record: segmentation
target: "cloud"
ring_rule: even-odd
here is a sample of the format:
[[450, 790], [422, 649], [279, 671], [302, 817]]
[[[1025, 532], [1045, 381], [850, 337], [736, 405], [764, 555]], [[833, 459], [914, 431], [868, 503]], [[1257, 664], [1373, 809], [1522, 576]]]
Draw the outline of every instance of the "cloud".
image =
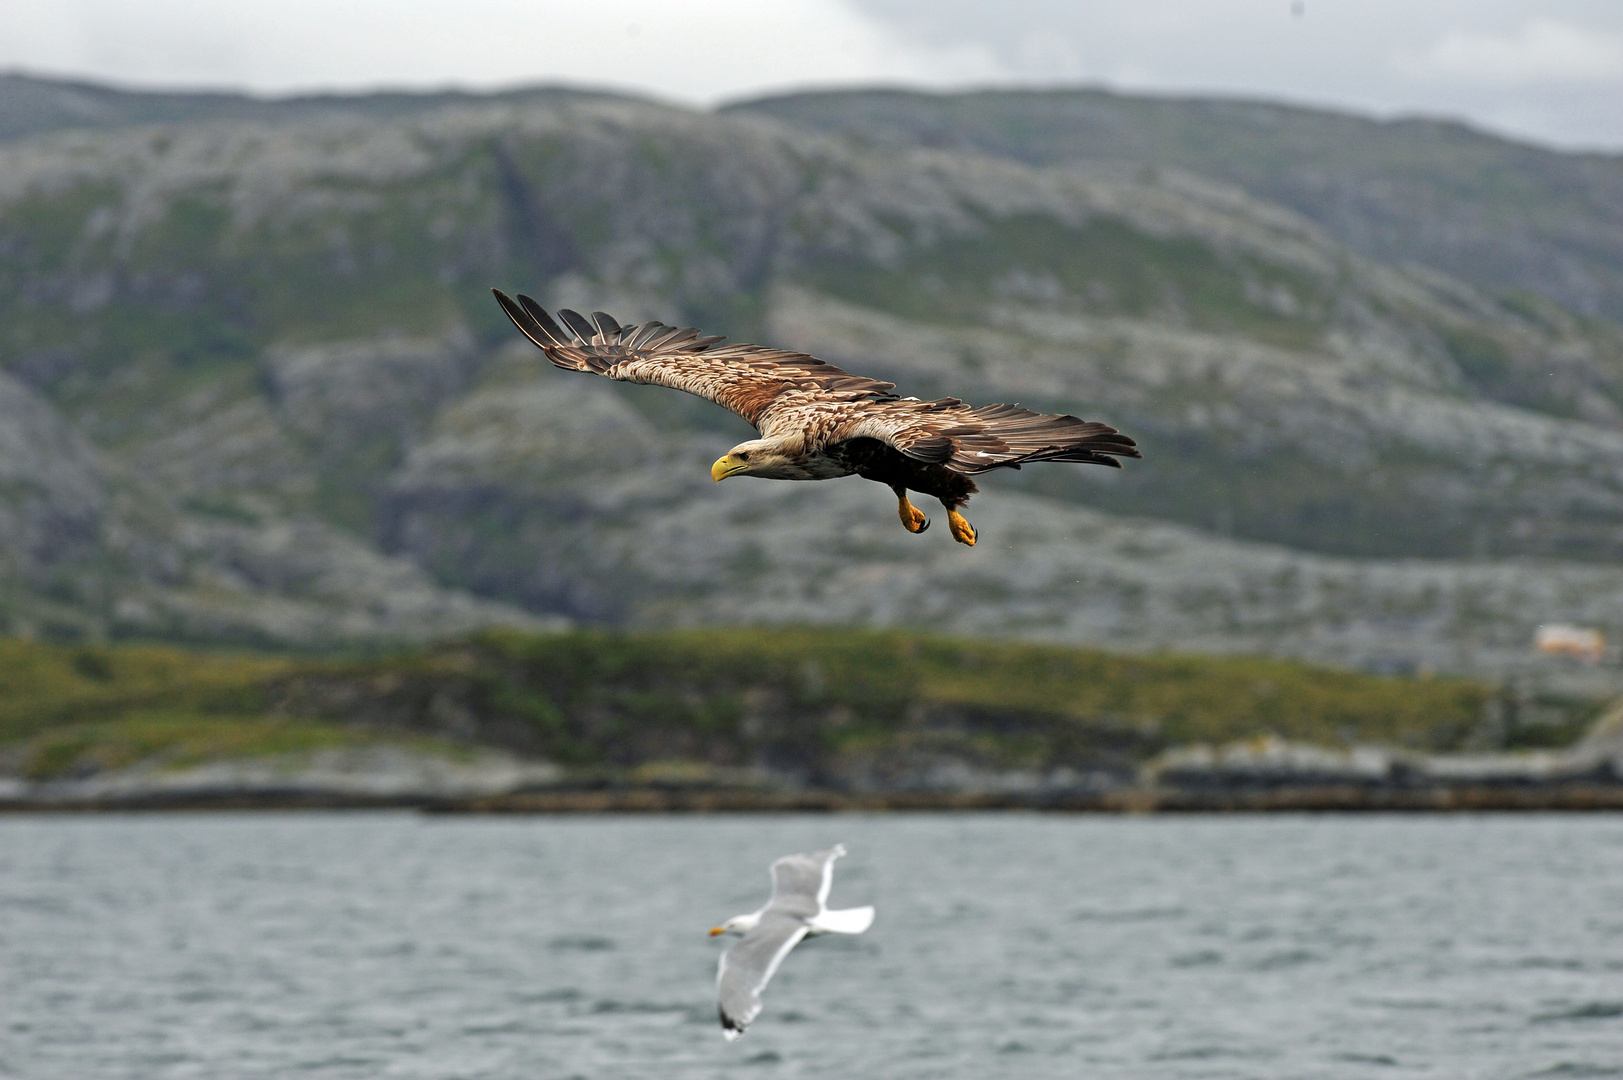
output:
[[1592, 31], [1567, 23], [1538, 18], [1523, 25], [1516, 33], [1507, 35], [1465, 31], [1449, 32], [1427, 51], [1401, 65], [1413, 76], [1496, 84], [1591, 83], [1623, 79], [1623, 36]]
[[254, 4], [216, 0], [0, 0], [0, 67], [146, 86], [245, 88], [264, 93], [458, 86], [485, 89], [548, 81], [627, 91], [698, 105], [792, 89], [863, 85], [912, 85], [943, 90], [972, 86], [1101, 83], [1126, 89], [1256, 96], [1391, 115], [1416, 111], [1465, 117], [1503, 131], [1572, 146], [1623, 149], [1623, 4], [1615, 0], [1307, 0], [1303, 17], [1292, 16], [1289, 0], [678, 0], [280, 0]]
[[0, 5], [0, 65], [46, 72], [83, 73], [136, 84], [241, 86], [263, 92], [438, 85], [492, 87], [523, 82], [556, 81], [631, 89], [697, 104], [767, 90], [860, 83], [902, 83], [944, 87], [998, 78], [1003, 71], [988, 49], [974, 43], [923, 44], [841, 0], [601, 0], [586, 4], [572, 0], [279, 0], [274, 5], [221, 4], [214, 0], [55, 0], [50, 18], [27, 14], [31, 4]]

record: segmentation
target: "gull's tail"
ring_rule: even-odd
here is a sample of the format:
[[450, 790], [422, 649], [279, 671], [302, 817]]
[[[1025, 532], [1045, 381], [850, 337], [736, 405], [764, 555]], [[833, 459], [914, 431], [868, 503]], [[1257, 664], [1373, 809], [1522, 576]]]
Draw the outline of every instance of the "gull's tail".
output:
[[809, 923], [813, 933], [826, 933], [859, 934], [865, 932], [872, 924], [876, 911], [871, 905], [858, 908], [841, 910], [825, 910]]

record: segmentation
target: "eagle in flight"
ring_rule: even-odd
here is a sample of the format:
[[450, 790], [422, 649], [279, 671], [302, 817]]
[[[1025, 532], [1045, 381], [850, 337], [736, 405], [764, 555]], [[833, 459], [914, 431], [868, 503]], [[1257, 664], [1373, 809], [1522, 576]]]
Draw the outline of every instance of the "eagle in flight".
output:
[[691, 393], [729, 409], [757, 429], [762, 437], [737, 445], [711, 466], [714, 480], [740, 475], [793, 480], [821, 480], [854, 474], [889, 486], [897, 497], [900, 520], [909, 533], [923, 533], [931, 522], [908, 498], [908, 490], [936, 497], [945, 508], [953, 538], [973, 547], [978, 534], [959, 510], [977, 490], [973, 475], [1039, 461], [1085, 462], [1120, 468], [1117, 458], [1140, 458], [1135, 442], [1109, 426], [1068, 415], [1039, 414], [1009, 403], [972, 407], [953, 397], [927, 401], [893, 394], [895, 384], [854, 375], [806, 354], [741, 343], [723, 344], [724, 338], [655, 322], [623, 327], [602, 311], [589, 319], [571, 310], [559, 310], [557, 320], [527, 295], [512, 298], [495, 289], [495, 297], [511, 320], [557, 367], [600, 374], [618, 381], [661, 385]]

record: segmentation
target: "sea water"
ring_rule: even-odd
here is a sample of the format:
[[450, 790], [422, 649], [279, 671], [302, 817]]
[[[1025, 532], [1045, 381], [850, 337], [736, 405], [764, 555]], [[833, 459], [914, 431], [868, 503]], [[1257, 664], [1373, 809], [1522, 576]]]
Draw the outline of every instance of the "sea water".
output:
[[[110, 1078], [838, 1078], [1623, 1077], [1623, 818], [1608, 816], [1095, 817], [1023, 814], [485, 818], [379, 814], [263, 813], [0, 818], [0, 1076], [66, 1080]], [[834, 906], [877, 905], [878, 919], [865, 936], [810, 940], [791, 954], [767, 992], [765, 1011], [741, 1041], [724, 1043], [714, 1014], [715, 924], [764, 902], [772, 858], [843, 841], [851, 848], [835, 873]]]

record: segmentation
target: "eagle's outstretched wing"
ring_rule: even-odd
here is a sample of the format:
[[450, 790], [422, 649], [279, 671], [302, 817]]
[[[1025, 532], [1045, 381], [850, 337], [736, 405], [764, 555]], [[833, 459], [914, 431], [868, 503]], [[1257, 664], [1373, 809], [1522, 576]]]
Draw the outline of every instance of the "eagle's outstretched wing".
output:
[[594, 312], [590, 321], [569, 309], [557, 312], [569, 329], [562, 328], [534, 300], [521, 294], [516, 301], [497, 290], [492, 290], [501, 306], [519, 329], [558, 367], [597, 373], [620, 381], [655, 384], [689, 392], [725, 407], [758, 428], [765, 413], [784, 396], [807, 392], [822, 401], [857, 402], [893, 399], [894, 384], [856, 376], [807, 354], [741, 343], [724, 345], [720, 336], [701, 336], [697, 329], [672, 327], [655, 321], [625, 328], [604, 312]]
[[1140, 458], [1135, 442], [1108, 425], [1068, 415], [1042, 414], [1009, 403], [973, 407], [953, 398], [931, 401], [900, 400], [858, 404], [842, 411], [846, 418], [829, 431], [830, 442], [861, 437], [879, 438], [915, 460], [944, 465], [955, 472], [974, 474], [1002, 467], [1018, 468], [1023, 463], [1041, 461], [1085, 462], [1120, 468], [1118, 458]]
[[594, 312], [590, 320], [569, 309], [557, 312], [567, 330], [527, 295], [513, 299], [493, 289], [499, 303], [518, 328], [560, 368], [594, 372], [616, 380], [656, 384], [692, 393], [729, 409], [760, 430], [774, 422], [766, 415], [779, 405], [782, 422], [800, 429], [820, 427], [823, 448], [854, 438], [875, 438], [918, 461], [940, 464], [959, 473], [975, 473], [1036, 461], [1075, 461], [1119, 467], [1118, 457], [1140, 457], [1134, 441], [1107, 425], [1067, 415], [1041, 414], [1008, 403], [974, 407], [954, 398], [925, 401], [894, 395], [894, 384], [858, 376], [806, 354], [747, 344], [722, 345], [722, 338], [653, 321], [625, 328], [604, 312]]

